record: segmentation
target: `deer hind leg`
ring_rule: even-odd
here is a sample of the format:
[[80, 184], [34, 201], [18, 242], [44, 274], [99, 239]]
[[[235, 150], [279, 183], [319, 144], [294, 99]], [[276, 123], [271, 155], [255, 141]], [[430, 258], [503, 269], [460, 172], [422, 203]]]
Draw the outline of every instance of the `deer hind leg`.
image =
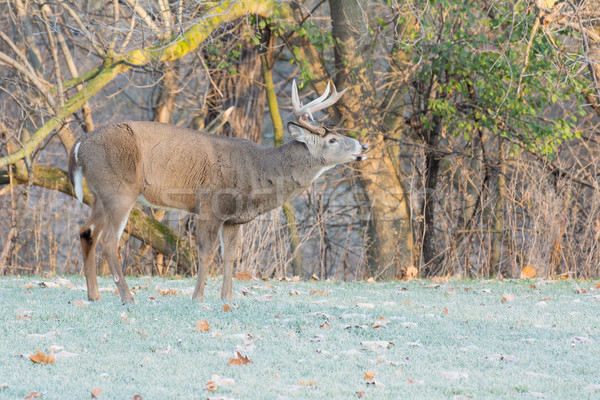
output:
[[223, 260], [223, 266], [224, 270], [221, 297], [222, 301], [229, 301], [233, 299], [232, 292], [233, 265], [237, 253], [237, 249], [239, 229], [239, 225], [224, 225], [222, 229], [222, 241], [221, 241]]
[[94, 199], [91, 216], [83, 226], [80, 231], [80, 238], [83, 256], [84, 270], [88, 293], [88, 299], [94, 301], [100, 300], [100, 296], [97, 281], [97, 270], [95, 252], [96, 247], [103, 230], [103, 208], [102, 204], [98, 199]]
[[100, 241], [103, 254], [109, 266], [115, 283], [118, 289], [121, 299], [125, 303], [133, 303], [133, 298], [124, 277], [122, 267], [118, 261], [118, 245], [132, 207], [135, 201], [134, 197], [130, 202], [123, 199], [117, 204], [107, 207], [105, 204], [104, 217], [104, 229]]
[[192, 298], [195, 301], [203, 302], [206, 275], [208, 266], [213, 259], [216, 248], [219, 242], [219, 236], [221, 227], [223, 226], [221, 222], [213, 221], [204, 221], [197, 223], [197, 234], [196, 232], [198, 248], [198, 274], [194, 292]]

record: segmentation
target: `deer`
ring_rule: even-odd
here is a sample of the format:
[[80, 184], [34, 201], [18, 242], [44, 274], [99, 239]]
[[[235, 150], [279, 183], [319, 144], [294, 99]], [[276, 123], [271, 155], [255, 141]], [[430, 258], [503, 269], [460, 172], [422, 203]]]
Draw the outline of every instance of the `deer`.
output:
[[147, 206], [196, 214], [196, 244], [198, 248], [198, 273], [192, 299], [203, 303], [207, 268], [220, 244], [223, 268], [221, 299], [225, 302], [233, 300], [232, 291], [233, 266], [237, 249], [240, 226], [298, 196], [326, 171], [342, 163], [365, 160], [368, 146], [353, 138], [340, 134], [333, 128], [315, 122], [313, 114], [334, 105], [347, 89], [339, 92], [329, 83], [321, 96], [305, 105], [300, 101], [295, 79], [292, 84], [292, 106], [296, 122], [288, 121], [287, 128], [292, 140], [277, 147], [266, 147], [245, 139], [222, 136], [163, 123], [145, 121], [124, 121], [108, 125], [84, 134], [73, 144], [68, 157], [68, 174], [77, 199], [83, 203], [83, 177], [93, 195], [90, 217], [79, 231], [88, 296], [91, 301], [100, 300], [97, 279], [95, 249], [99, 242], [123, 304], [134, 301], [118, 259], [119, 241], [133, 206], [137, 203]]

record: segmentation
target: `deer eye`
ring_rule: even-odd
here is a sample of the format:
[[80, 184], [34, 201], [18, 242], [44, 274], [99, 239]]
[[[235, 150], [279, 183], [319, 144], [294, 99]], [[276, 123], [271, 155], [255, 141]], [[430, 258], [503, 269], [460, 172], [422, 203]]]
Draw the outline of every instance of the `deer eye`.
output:
[[335, 144], [337, 141], [338, 140], [334, 138], [330, 138], [332, 139], [329, 139], [329, 144]]

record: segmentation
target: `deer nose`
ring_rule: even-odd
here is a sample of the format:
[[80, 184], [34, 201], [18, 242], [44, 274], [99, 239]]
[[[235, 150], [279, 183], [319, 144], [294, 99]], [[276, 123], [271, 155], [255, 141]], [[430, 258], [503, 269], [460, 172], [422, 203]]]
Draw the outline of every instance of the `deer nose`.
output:
[[363, 151], [366, 152], [369, 150], [369, 147], [365, 144], [361, 142], [360, 143], [360, 144], [362, 148]]

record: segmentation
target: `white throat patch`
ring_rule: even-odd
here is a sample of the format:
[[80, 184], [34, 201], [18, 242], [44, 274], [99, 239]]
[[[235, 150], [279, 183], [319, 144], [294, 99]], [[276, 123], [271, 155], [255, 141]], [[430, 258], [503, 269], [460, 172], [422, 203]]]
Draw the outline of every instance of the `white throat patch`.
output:
[[321, 168], [317, 173], [313, 179], [313, 181], [314, 181], [320, 177], [323, 173], [335, 167], [335, 165], [331, 166], [329, 166]]

